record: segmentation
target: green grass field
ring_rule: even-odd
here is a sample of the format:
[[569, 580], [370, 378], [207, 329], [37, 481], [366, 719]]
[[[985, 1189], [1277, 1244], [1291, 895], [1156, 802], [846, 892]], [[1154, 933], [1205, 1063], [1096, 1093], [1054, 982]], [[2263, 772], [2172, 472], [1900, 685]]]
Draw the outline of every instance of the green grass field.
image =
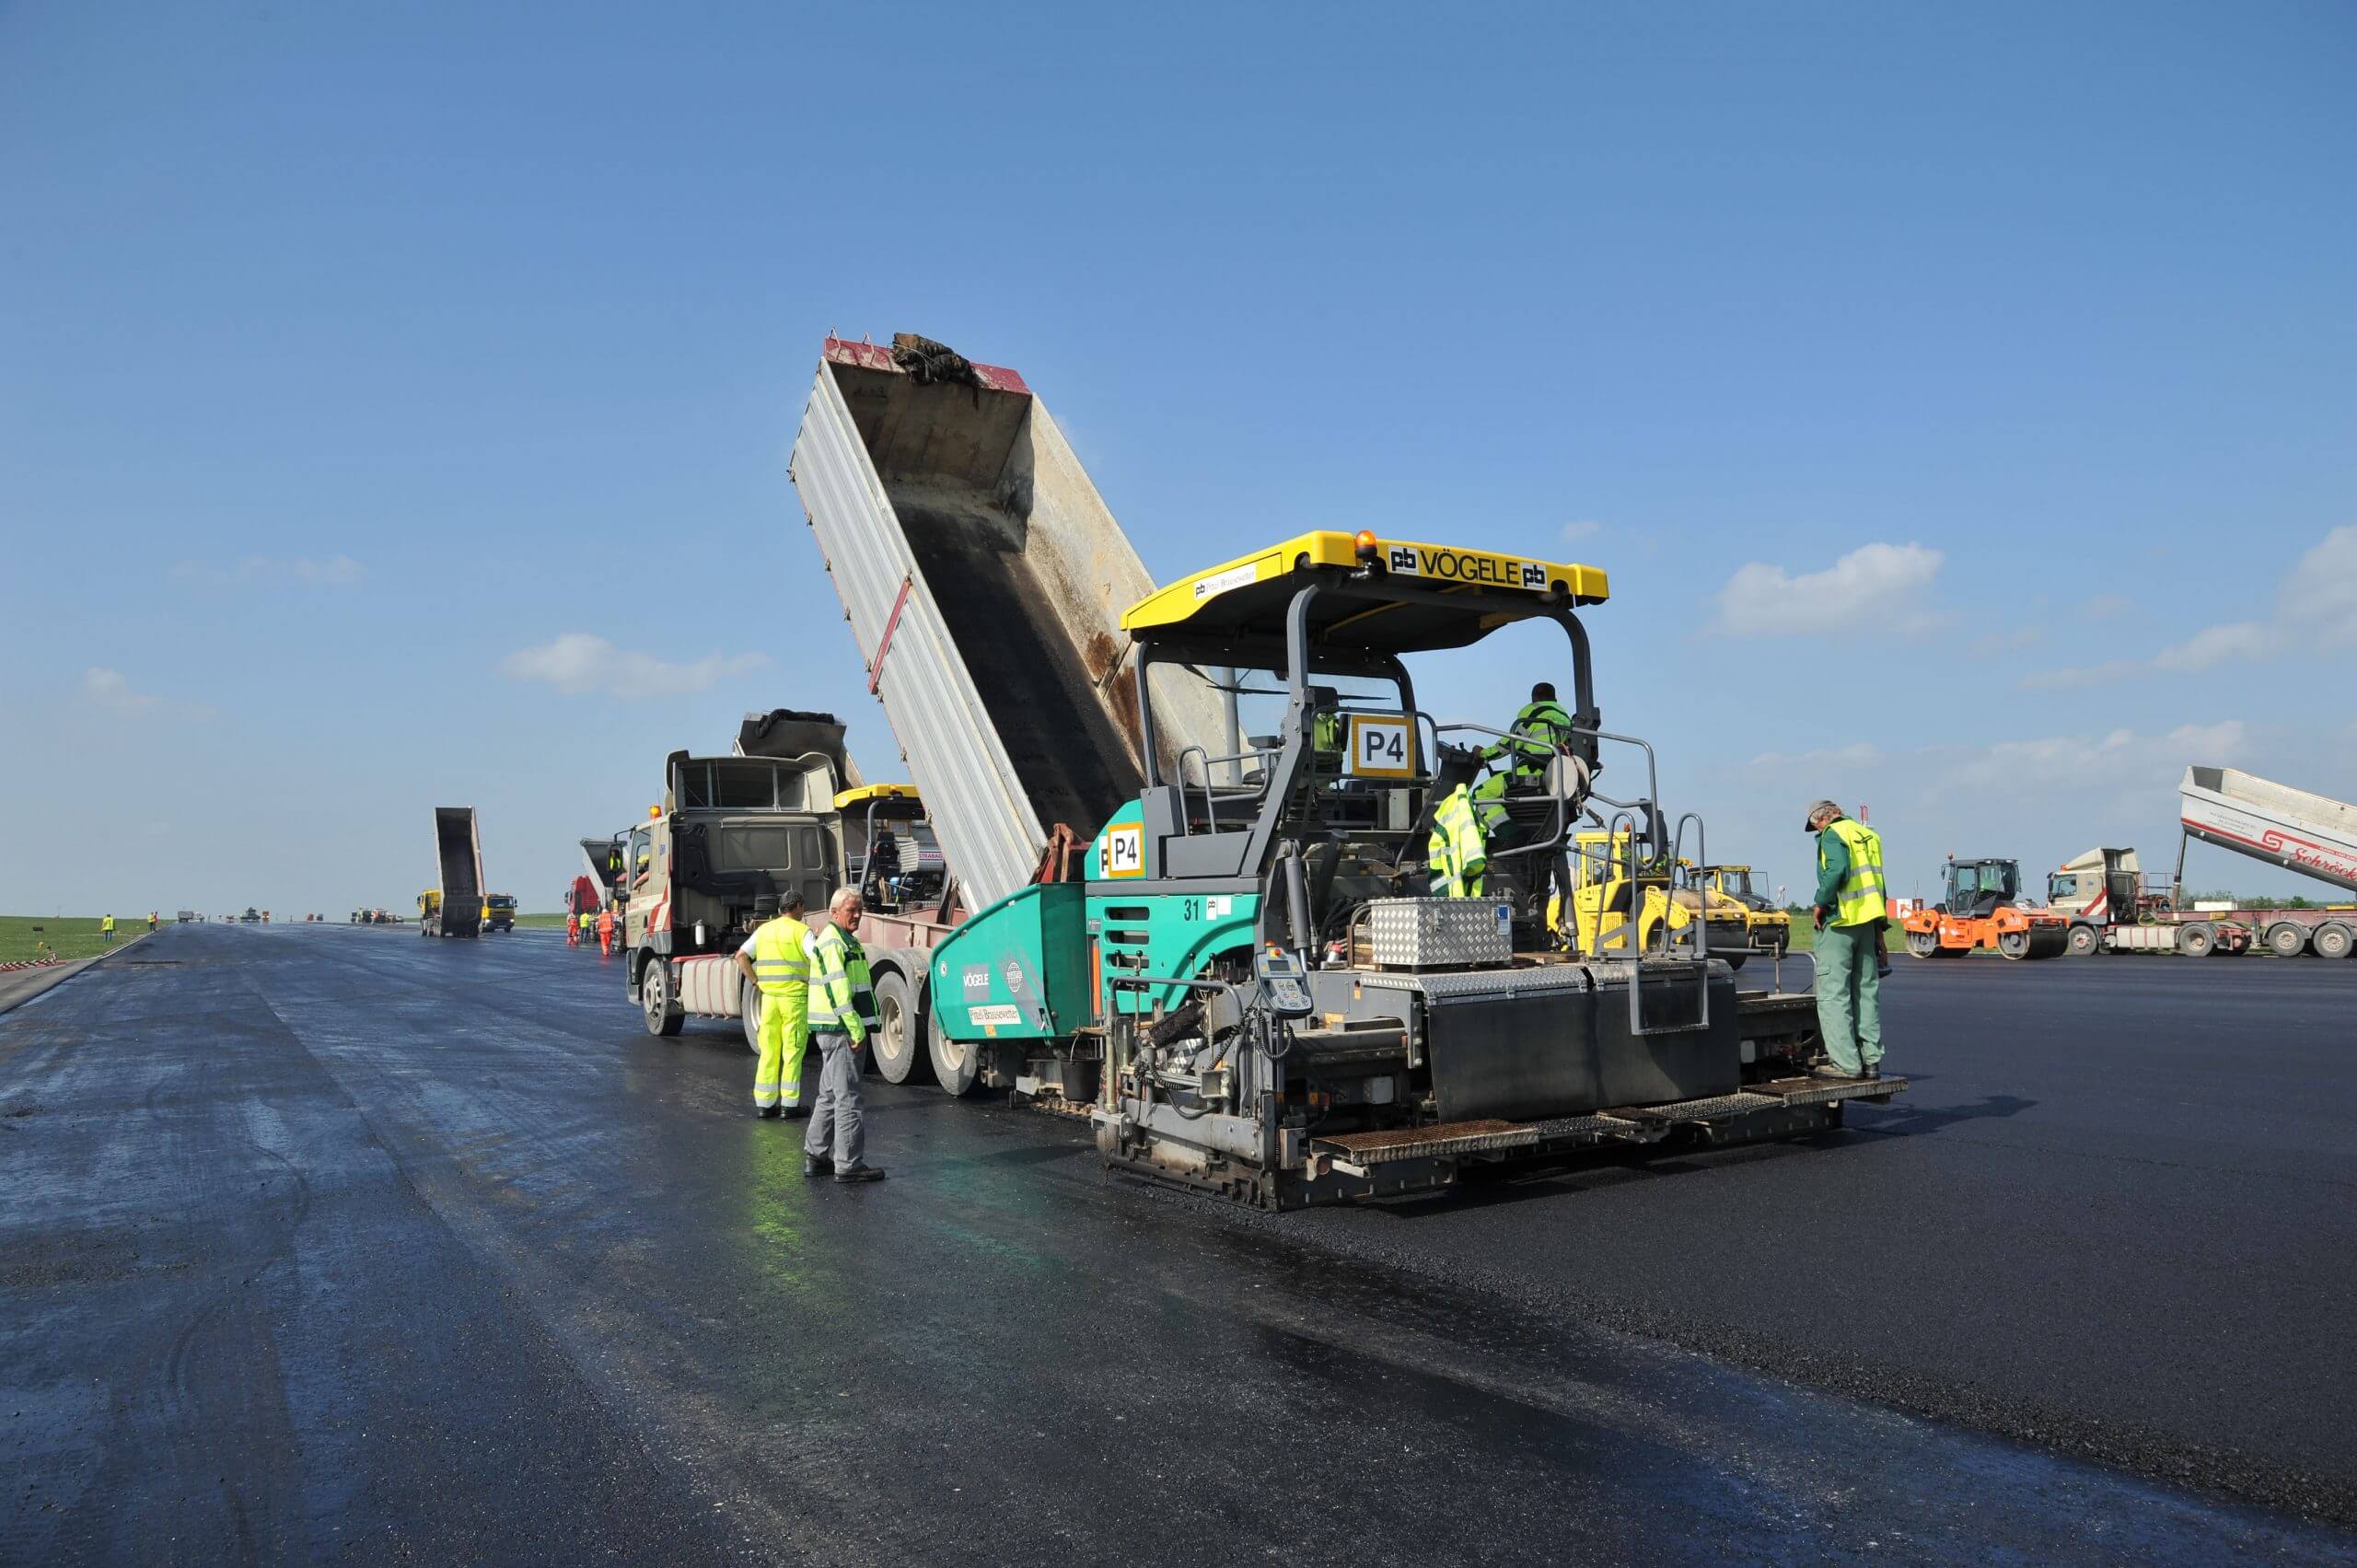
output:
[[[1809, 914], [1805, 911], [1792, 916], [1792, 951], [1809, 951], [1813, 947], [1815, 933]], [[1905, 951], [1904, 932], [1897, 921], [1888, 923], [1887, 947], [1895, 955], [1903, 955]]]
[[[61, 959], [91, 958], [107, 950], [99, 933], [99, 917], [55, 917], [0, 916], [0, 962], [26, 961], [40, 957], [36, 944], [45, 941]], [[118, 913], [116, 941], [119, 946], [146, 930], [145, 911], [136, 917]], [[166, 913], [163, 923], [171, 923], [172, 916]]]
[[517, 913], [516, 923], [518, 927], [533, 927], [563, 929], [568, 917], [560, 912], [545, 913]]

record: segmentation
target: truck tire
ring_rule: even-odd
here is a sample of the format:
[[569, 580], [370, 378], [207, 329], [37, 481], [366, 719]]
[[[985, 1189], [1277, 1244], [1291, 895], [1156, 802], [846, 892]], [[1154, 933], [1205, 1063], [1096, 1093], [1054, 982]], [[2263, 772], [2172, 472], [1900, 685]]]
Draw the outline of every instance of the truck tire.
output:
[[661, 1037], [676, 1037], [683, 1028], [685, 1015], [677, 1005], [667, 960], [657, 957], [648, 962], [642, 979], [642, 996], [647, 1032]]
[[2357, 931], [2347, 925], [2335, 923], [2322, 925], [2316, 930], [2312, 941], [2313, 951], [2320, 958], [2345, 960], [2357, 947]]
[[923, 1081], [931, 1077], [930, 1050], [920, 1001], [910, 981], [895, 969], [877, 973], [873, 987], [879, 1025], [871, 1040], [870, 1052], [877, 1075], [895, 1085]]
[[926, 1024], [928, 1052], [935, 1081], [951, 1097], [963, 1097], [972, 1090], [979, 1077], [980, 1051], [977, 1043], [949, 1040], [936, 1018], [927, 1017]]
[[2308, 933], [2305, 927], [2292, 922], [2279, 922], [2269, 927], [2265, 935], [2266, 945], [2270, 952], [2279, 958], [2297, 958], [2306, 951], [2308, 947]]
[[2196, 922], [2180, 926], [2177, 933], [2177, 947], [2181, 955], [2199, 958], [2210, 956], [2216, 947], [2216, 934], [2214, 926], [2206, 922]]
[[748, 1048], [757, 1053], [760, 1049], [760, 1038], [761, 1013], [765, 999], [763, 994], [753, 982], [748, 981], [743, 985], [740, 1007], [740, 1017]]
[[2067, 951], [2070, 956], [2087, 956], [2099, 950], [2101, 946], [2100, 933], [2095, 926], [2087, 924], [2073, 924], [2069, 931]]

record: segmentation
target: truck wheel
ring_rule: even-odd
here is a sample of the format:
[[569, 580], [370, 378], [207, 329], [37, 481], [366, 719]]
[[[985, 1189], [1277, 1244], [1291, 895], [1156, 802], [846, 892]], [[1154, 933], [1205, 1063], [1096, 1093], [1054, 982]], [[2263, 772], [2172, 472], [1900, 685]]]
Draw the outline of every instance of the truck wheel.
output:
[[962, 1097], [972, 1090], [979, 1075], [980, 1049], [977, 1043], [949, 1040], [937, 1019], [927, 1018], [926, 1032], [930, 1063], [935, 1081], [952, 1097]]
[[2177, 951], [2183, 956], [2202, 957], [2210, 956], [2216, 946], [2216, 929], [2207, 922], [2197, 922], [2179, 927], [2177, 934]]
[[1998, 947], [2002, 956], [2008, 959], [2021, 959], [2028, 957], [2031, 942], [2030, 935], [2026, 932], [2006, 932], [1998, 936]]
[[2337, 923], [2329, 923], [2317, 927], [2312, 940], [2313, 950], [2320, 958], [2334, 959], [2346, 959], [2357, 946], [2357, 933], [2348, 926]]
[[1923, 932], [1908, 932], [1906, 938], [1906, 946], [1910, 956], [1919, 958], [1931, 958], [1937, 956], [1939, 949], [1939, 941], [1936, 933]]
[[923, 1081], [931, 1075], [930, 1050], [925, 1046], [924, 1018], [908, 979], [897, 970], [887, 970], [876, 976], [873, 988], [879, 1023], [870, 1041], [870, 1052], [877, 1074], [888, 1082], [897, 1085]]
[[2280, 922], [2267, 929], [2265, 939], [2270, 951], [2279, 958], [2290, 958], [2301, 956], [2308, 947], [2308, 934], [2305, 927], [2290, 922]]
[[749, 1049], [758, 1053], [760, 1047], [760, 1037], [762, 1009], [765, 1004], [765, 995], [749, 981], [743, 985], [740, 1011], [744, 1035]]
[[667, 961], [658, 957], [647, 963], [641, 988], [647, 1031], [654, 1036], [672, 1037], [681, 1033], [685, 1014], [678, 1008], [672, 994], [673, 986]]
[[2093, 925], [2074, 924], [2069, 931], [2067, 949], [2070, 956], [2088, 956], [2100, 948], [2100, 934]]

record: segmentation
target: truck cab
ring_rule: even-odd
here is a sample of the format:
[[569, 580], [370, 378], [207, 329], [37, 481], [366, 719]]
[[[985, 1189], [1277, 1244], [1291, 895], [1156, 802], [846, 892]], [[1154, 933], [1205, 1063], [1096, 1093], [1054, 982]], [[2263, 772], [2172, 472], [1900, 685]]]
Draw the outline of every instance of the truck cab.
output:
[[762, 895], [801, 894], [809, 911], [820, 912], [844, 874], [841, 819], [832, 805], [847, 768], [841, 726], [826, 715], [810, 715], [801, 747], [790, 755], [698, 757], [680, 749], [667, 758], [662, 802], [628, 831], [623, 847], [623, 924], [628, 994], [644, 1008], [651, 1033], [678, 1034], [690, 1009], [682, 1002], [679, 964], [695, 957], [733, 953], [752, 932], [754, 901]]
[[518, 900], [515, 896], [502, 893], [487, 893], [482, 908], [481, 928], [485, 931], [514, 932]]

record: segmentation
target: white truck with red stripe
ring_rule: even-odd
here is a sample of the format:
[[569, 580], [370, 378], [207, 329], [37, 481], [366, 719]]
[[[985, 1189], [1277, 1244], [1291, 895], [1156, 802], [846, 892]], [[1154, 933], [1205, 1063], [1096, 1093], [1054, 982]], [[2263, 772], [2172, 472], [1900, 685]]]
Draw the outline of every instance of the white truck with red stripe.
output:
[[2059, 868], [2049, 878], [2049, 903], [2071, 919], [2070, 952], [2163, 951], [2196, 956], [2242, 952], [2257, 946], [2281, 957], [2347, 958], [2357, 948], [2357, 901], [2302, 909], [2244, 907], [2228, 902], [2182, 907], [2184, 857], [2189, 843], [2197, 839], [2270, 865], [2302, 873], [2340, 889], [2357, 892], [2357, 807], [2229, 768], [2191, 766], [2180, 783], [2180, 844], [2176, 882], [2166, 889], [2146, 881], [2132, 849], [2092, 849]]

